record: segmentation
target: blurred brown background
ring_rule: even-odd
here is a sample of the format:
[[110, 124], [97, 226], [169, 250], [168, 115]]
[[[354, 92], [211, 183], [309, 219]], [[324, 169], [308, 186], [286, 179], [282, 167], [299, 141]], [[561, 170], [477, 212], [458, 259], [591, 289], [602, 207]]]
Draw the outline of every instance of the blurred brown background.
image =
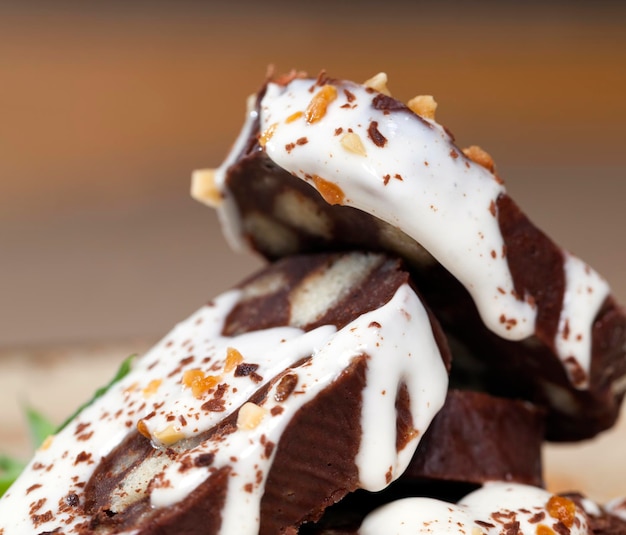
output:
[[[616, 2], [482, 2], [364, 2], [357, 4], [318, 0], [303, 7], [289, 2], [37, 2], [0, 4], [0, 371], [0, 404], [11, 414], [2, 425], [15, 427], [18, 397], [42, 400], [58, 397], [58, 381], [64, 382], [88, 357], [109, 373], [127, 350], [141, 350], [197, 307], [259, 266], [258, 259], [232, 254], [222, 239], [214, 213], [188, 198], [189, 179], [192, 169], [219, 165], [242, 123], [245, 97], [261, 85], [268, 64], [274, 64], [280, 72], [294, 68], [362, 81], [379, 71], [387, 71], [394, 96], [406, 100], [417, 94], [434, 94], [439, 103], [438, 120], [455, 133], [459, 145], [479, 144], [493, 155], [510, 191], [536, 222], [566, 247], [584, 258], [608, 278], [619, 298], [626, 303], [626, 237], [624, 133], [626, 119], [626, 6]], [[80, 379], [81, 397], [103, 382], [96, 372]], [[31, 362], [43, 370], [39, 383], [26, 379]], [[62, 415], [67, 409], [62, 400], [49, 409]]]

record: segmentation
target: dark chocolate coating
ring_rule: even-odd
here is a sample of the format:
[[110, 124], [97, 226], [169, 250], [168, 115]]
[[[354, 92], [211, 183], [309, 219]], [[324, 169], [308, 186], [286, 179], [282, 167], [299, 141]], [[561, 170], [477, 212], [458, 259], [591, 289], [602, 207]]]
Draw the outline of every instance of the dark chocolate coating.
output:
[[[361, 438], [360, 416], [363, 390], [366, 382], [367, 354], [356, 355], [348, 367], [316, 397], [300, 408], [289, 423], [278, 444], [268, 445], [277, 449], [261, 502], [260, 535], [273, 535], [292, 532], [303, 523], [317, 520], [328, 507], [359, 487], [358, 473], [355, 461]], [[219, 424], [195, 437], [183, 440], [168, 448], [154, 448], [148, 439], [135, 430], [101, 462], [85, 488], [84, 507], [91, 520], [82, 531], [85, 535], [116, 533], [126, 529], [136, 529], [140, 535], [210, 535], [218, 532], [229, 479], [229, 467], [216, 470], [184, 500], [168, 508], [151, 508], [148, 493], [139, 497], [120, 511], [111, 501], [112, 491], [135, 469], [145, 469], [147, 461], [160, 456], [174, 456], [211, 437], [229, 434], [235, 429], [237, 416], [235, 411]], [[224, 334], [235, 334], [289, 324], [291, 307], [296, 306], [290, 298], [303, 282], [309, 283], [344, 256], [335, 254], [289, 257], [275, 263], [241, 284], [245, 296], [227, 317], [223, 329]], [[390, 300], [400, 286], [409, 283], [409, 274], [401, 269], [401, 262], [381, 255], [362, 273], [351, 272], [352, 278], [344, 281], [343, 297], [329, 305], [319, 316], [301, 328], [311, 330], [323, 324], [331, 324], [340, 329], [364, 313], [379, 308]], [[271, 385], [285, 383], [285, 396], [290, 395], [288, 376], [308, 361], [309, 357], [300, 361], [259, 389], [249, 400], [258, 404], [264, 399]], [[404, 404], [409, 402], [400, 395], [397, 401], [399, 444], [405, 443], [407, 426]], [[445, 363], [449, 365], [450, 357], [444, 337], [439, 333], [440, 349]], [[268, 280], [276, 280], [276, 275], [282, 284], [266, 286]]]
[[490, 481], [506, 481], [538, 486], [543, 486], [541, 448], [544, 431], [544, 412], [527, 402], [493, 397], [483, 393], [466, 391], [450, 390], [443, 409], [437, 415], [423, 437], [411, 463], [400, 479], [406, 481], [423, 478], [475, 484], [480, 484]]
[[[604, 508], [600, 507], [600, 514], [596, 515], [588, 514], [589, 525], [594, 535], [626, 535], [626, 520], [623, 519], [610, 513]], [[582, 502], [584, 495], [577, 492], [563, 494], [563, 496], [573, 501], [583, 509]]]
[[[505, 243], [508, 261], [517, 294], [532, 297], [537, 306], [538, 318], [534, 337], [519, 342], [508, 341], [494, 334], [484, 326], [468, 293], [463, 286], [412, 239], [372, 216], [352, 207], [328, 204], [313, 187], [274, 164], [255, 141], [258, 132], [254, 132], [246, 150], [228, 170], [227, 187], [238, 207], [243, 222], [244, 236], [252, 248], [271, 260], [298, 252], [353, 250], [385, 251], [403, 256], [410, 267], [412, 276], [420, 292], [447, 332], [459, 340], [470, 354], [489, 369], [480, 376], [481, 388], [500, 396], [526, 399], [548, 408], [547, 438], [551, 440], [577, 440], [591, 437], [614, 425], [625, 392], [613, 391], [613, 383], [626, 375], [626, 315], [611, 295], [607, 298], [592, 327], [592, 356], [588, 389], [579, 389], [574, 383], [582, 379], [582, 370], [573, 370], [574, 382], [570, 381], [555, 349], [554, 340], [563, 300], [564, 278], [564, 252], [533, 224], [506, 194], [499, 198], [495, 210]], [[292, 202], [307, 204], [307, 211], [316, 213], [329, 232], [310, 232], [275, 209], [277, 200], [288, 195]], [[281, 247], [267, 239], [267, 228], [254, 224], [261, 217], [287, 232], [292, 238]]]
[[456, 502], [488, 481], [505, 481], [543, 487], [541, 452], [544, 423], [543, 411], [526, 402], [493, 397], [486, 394], [468, 391], [450, 390], [445, 404], [424, 435], [408, 468], [399, 479], [382, 492], [376, 493], [357, 491], [327, 511], [318, 524], [302, 526], [301, 534], [331, 534], [355, 533], [362, 520], [373, 509], [397, 499], [413, 496], [429, 497], [451, 502]]

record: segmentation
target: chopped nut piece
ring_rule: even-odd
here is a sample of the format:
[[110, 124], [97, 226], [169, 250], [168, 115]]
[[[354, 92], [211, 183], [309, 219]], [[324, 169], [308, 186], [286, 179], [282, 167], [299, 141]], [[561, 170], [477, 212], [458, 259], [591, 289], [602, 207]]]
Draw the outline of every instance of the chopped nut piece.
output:
[[144, 388], [142, 392], [144, 397], [149, 397], [155, 394], [163, 381], [160, 379], [154, 379]]
[[191, 192], [191, 196], [196, 200], [214, 208], [218, 207], [221, 203], [222, 199], [221, 193], [215, 183], [215, 169], [204, 169], [202, 170], [197, 170], [192, 173]]
[[242, 429], [251, 430], [256, 428], [261, 422], [267, 413], [266, 409], [248, 401], [239, 410], [237, 421], [237, 428]]
[[261, 134], [259, 138], [259, 144], [264, 148], [269, 140], [271, 139], [275, 132], [277, 127], [278, 127], [278, 123], [274, 123], [271, 125], [262, 133]]
[[546, 507], [550, 516], [558, 520], [570, 529], [573, 525], [576, 517], [576, 507], [575, 503], [567, 498], [559, 496], [552, 496], [548, 501]]
[[227, 373], [233, 371], [238, 365], [242, 363], [244, 359], [240, 352], [236, 349], [228, 346], [227, 351], [227, 355], [224, 370]]
[[154, 437], [165, 446], [168, 446], [174, 444], [186, 436], [172, 425], [171, 425], [160, 431], [154, 432]]
[[340, 141], [342, 146], [348, 151], [361, 156], [366, 156], [366, 151], [361, 139], [359, 135], [353, 132], [345, 134]]
[[307, 108], [305, 115], [307, 123], [311, 124], [319, 121], [325, 116], [328, 105], [337, 98], [337, 91], [335, 87], [331, 85], [324, 85], [313, 97]]
[[374, 76], [363, 83], [365, 87], [373, 89], [387, 96], [392, 96], [387, 86], [388, 79], [386, 73], [380, 72]]
[[281, 402], [286, 400], [291, 394], [297, 385], [298, 381], [298, 375], [294, 373], [291, 373], [284, 376], [280, 381], [277, 386], [275, 391], [274, 398], [277, 402]]
[[484, 535], [483, 531], [479, 528], [477, 527], [473, 527], [472, 530], [472, 535]]
[[345, 197], [345, 195], [339, 186], [316, 175], [312, 175], [312, 179], [316, 188], [327, 203], [332, 205], [337, 204], [343, 204]]
[[437, 103], [432, 95], [419, 95], [409, 100], [407, 105], [413, 112], [422, 117], [427, 119], [434, 120], [437, 106]]
[[495, 173], [495, 164], [493, 158], [485, 151], [480, 147], [475, 145], [462, 149], [465, 156], [475, 163], [484, 167], [490, 171], [490, 172]]

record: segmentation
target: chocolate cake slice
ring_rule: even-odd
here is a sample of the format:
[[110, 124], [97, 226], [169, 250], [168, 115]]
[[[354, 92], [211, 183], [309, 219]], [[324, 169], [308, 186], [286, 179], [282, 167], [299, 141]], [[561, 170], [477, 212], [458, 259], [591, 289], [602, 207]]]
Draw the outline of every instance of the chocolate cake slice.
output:
[[379, 491], [403, 474], [424, 434], [444, 402], [448, 385], [449, 354], [444, 338], [421, 303], [399, 261], [371, 252], [296, 256], [279, 261], [200, 309], [134, 364], [132, 371], [41, 448], [25, 471], [0, 501], [0, 534], [132, 534], [272, 535], [295, 532], [300, 524], [318, 519], [326, 508], [357, 488]]
[[356, 249], [393, 252], [406, 258], [422, 294], [445, 328], [486, 371], [480, 377], [484, 389], [497, 394], [528, 399], [549, 408], [547, 434], [551, 440], [572, 440], [590, 437], [614, 424], [626, 389], [626, 315], [611, 295], [607, 282], [581, 260], [559, 247], [532, 223], [509, 196], [488, 155], [476, 147], [464, 151], [457, 147], [448, 131], [434, 120], [434, 101], [418, 97], [407, 105], [390, 97], [382, 75], [362, 85], [321, 75], [316, 80], [294, 75], [269, 80], [255, 98], [250, 99], [247, 120], [234, 147], [220, 168], [194, 174], [192, 194], [218, 209], [225, 234], [235, 248], [252, 248], [271, 260], [298, 252]]
[[417, 479], [441, 480], [479, 485], [491, 481], [501, 481], [521, 483], [541, 487], [543, 483], [541, 454], [544, 432], [544, 415], [542, 410], [527, 402], [493, 397], [483, 393], [466, 391], [450, 390], [444, 406], [426, 432], [409, 466], [401, 478], [402, 482]]
[[539, 487], [543, 487], [541, 448], [544, 431], [544, 412], [529, 403], [493, 397], [486, 394], [468, 391], [449, 390], [445, 403], [424, 435], [406, 471], [394, 482], [382, 491], [373, 493], [362, 490], [356, 491], [328, 509], [317, 523], [304, 525], [300, 531], [301, 535], [311, 535], [321, 533], [351, 533], [357, 530], [366, 515], [385, 504], [408, 497], [427, 497], [454, 503], [486, 483], [495, 482], [519, 483]]

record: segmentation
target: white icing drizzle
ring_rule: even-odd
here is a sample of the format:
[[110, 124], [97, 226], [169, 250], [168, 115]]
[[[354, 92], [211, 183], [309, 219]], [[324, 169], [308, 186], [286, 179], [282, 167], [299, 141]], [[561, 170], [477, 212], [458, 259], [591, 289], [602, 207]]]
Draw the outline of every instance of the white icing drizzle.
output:
[[253, 128], [258, 116], [256, 108], [256, 95], [250, 95], [246, 102], [246, 112], [244, 125], [224, 162], [215, 171], [214, 179], [216, 188], [221, 192], [223, 198], [217, 211], [223, 233], [231, 248], [236, 251], [242, 252], [248, 248], [241, 229], [241, 220], [236, 202], [225, 186], [225, 181], [228, 168], [235, 163], [253, 133]]
[[[60, 526], [65, 535], [75, 534], [86, 517], [60, 505], [73, 492], [83, 501], [82, 488], [99, 464], [142, 420], [156, 445], [164, 428], [183, 437], [191, 437], [209, 429], [243, 405], [256, 390], [307, 356], [313, 357], [292, 371], [298, 376], [294, 392], [285, 400], [277, 401], [275, 383], [260, 408], [262, 421], [249, 429], [244, 428], [185, 450], [184, 441], [171, 447], [178, 455], [158, 455], [150, 462], [161, 483], [150, 494], [153, 507], [166, 507], [182, 500], [217, 468], [231, 467], [220, 534], [257, 534], [259, 525], [259, 504], [276, 449], [267, 457], [266, 443], [277, 443], [295, 412], [331, 383], [359, 356], [367, 358], [367, 385], [363, 391], [362, 442], [357, 465], [364, 488], [375, 490], [391, 469], [394, 479], [404, 471], [423, 433], [443, 404], [449, 381], [424, 308], [408, 285], [401, 285], [387, 304], [358, 318], [338, 332], [331, 324], [306, 332], [294, 327], [279, 327], [230, 337], [220, 335], [225, 317], [241, 298], [241, 290], [229, 291], [188, 318], [136, 363], [131, 373], [77, 417], [75, 421], [56, 436], [48, 448], [39, 450], [27, 469], [0, 501], [0, 531], [5, 535], [50, 531]], [[377, 445], [377, 437], [387, 422], [395, 422], [395, 396], [403, 382], [408, 386], [414, 425], [418, 432], [399, 455], [390, 455], [390, 444], [395, 445], [395, 428], [386, 432], [385, 442]], [[201, 409], [207, 398], [198, 399], [180, 382], [185, 371], [199, 368], [207, 374], [216, 374], [226, 386], [222, 411], [216, 412]], [[236, 377], [224, 369], [228, 348], [235, 348], [247, 363], [258, 364], [256, 381], [249, 376]], [[31, 506], [43, 499], [38, 515], [50, 510], [52, 517], [33, 526]], [[132, 489], [145, 489], [154, 472], [147, 476], [132, 474]], [[204, 453], [215, 455], [211, 466], [198, 466], [191, 461]], [[44, 473], [46, 483], [36, 487]], [[120, 502], [125, 501], [123, 490], [118, 493]]]
[[[250, 134], [254, 119], [260, 119], [260, 132], [272, 131], [265, 144], [265, 151], [272, 162], [316, 187], [314, 175], [340, 188], [344, 196], [341, 203], [364, 211], [400, 229], [423, 246], [462, 283], [471, 295], [486, 326], [504, 339], [519, 340], [529, 337], [535, 332], [536, 308], [525, 296], [516, 296], [504, 249], [504, 242], [495, 213], [495, 203], [506, 188], [488, 170], [465, 157], [442, 126], [431, 120], [420, 118], [407, 110], [387, 112], [373, 108], [372, 100], [378, 93], [349, 82], [329, 82], [337, 87], [337, 98], [329, 103], [323, 117], [317, 122], [308, 123], [305, 116], [294, 115], [306, 110], [319, 88], [312, 79], [296, 79], [285, 85], [270, 83], [262, 100], [258, 117], [251, 109], [242, 133]], [[558, 355], [575, 385], [584, 388], [588, 383], [573, 372], [583, 370], [588, 376], [591, 357], [591, 327], [593, 319], [609, 290], [602, 278], [571, 255], [566, 254], [566, 297], [561, 315], [561, 328], [554, 342]], [[239, 215], [228, 201], [218, 209], [225, 233], [232, 245], [240, 248], [242, 244]], [[227, 197], [226, 170], [239, 154], [233, 151], [217, 171], [216, 184]], [[358, 135], [363, 150], [346, 150], [340, 141], [347, 132]], [[378, 146], [367, 133], [373, 122], [385, 139], [384, 147]], [[563, 337], [566, 318], [578, 335]], [[571, 366], [572, 356], [579, 365]], [[591, 287], [590, 293], [579, 289]]]
[[626, 522], [626, 498], [615, 498], [609, 502], [605, 505], [605, 509], [608, 513], [618, 517]]
[[575, 370], [570, 370], [568, 366], [567, 357], [573, 358], [586, 373], [590, 369], [592, 344], [591, 335], [591, 326], [598, 311], [610, 290], [608, 283], [597, 273], [581, 260], [569, 253], [565, 253], [565, 293], [563, 299], [563, 304], [555, 343], [558, 353], [564, 360], [572, 382], [579, 388], [588, 387], [588, 373], [581, 382], [575, 381]]
[[[514, 531], [522, 535], [536, 535], [538, 526], [543, 525], [551, 528], [558, 520], [551, 516], [546, 504], [554, 496], [549, 492], [539, 488], [526, 485], [494, 482], [486, 484], [480, 489], [468, 495], [456, 505], [429, 498], [407, 498], [396, 501], [384, 506], [370, 514], [364, 521], [359, 531], [359, 535], [384, 535], [453, 534], [464, 533], [468, 535], [499, 535], [506, 532], [505, 525], [510, 522], [519, 522], [519, 531]], [[570, 535], [587, 535], [590, 533], [585, 514], [577, 507]]]

